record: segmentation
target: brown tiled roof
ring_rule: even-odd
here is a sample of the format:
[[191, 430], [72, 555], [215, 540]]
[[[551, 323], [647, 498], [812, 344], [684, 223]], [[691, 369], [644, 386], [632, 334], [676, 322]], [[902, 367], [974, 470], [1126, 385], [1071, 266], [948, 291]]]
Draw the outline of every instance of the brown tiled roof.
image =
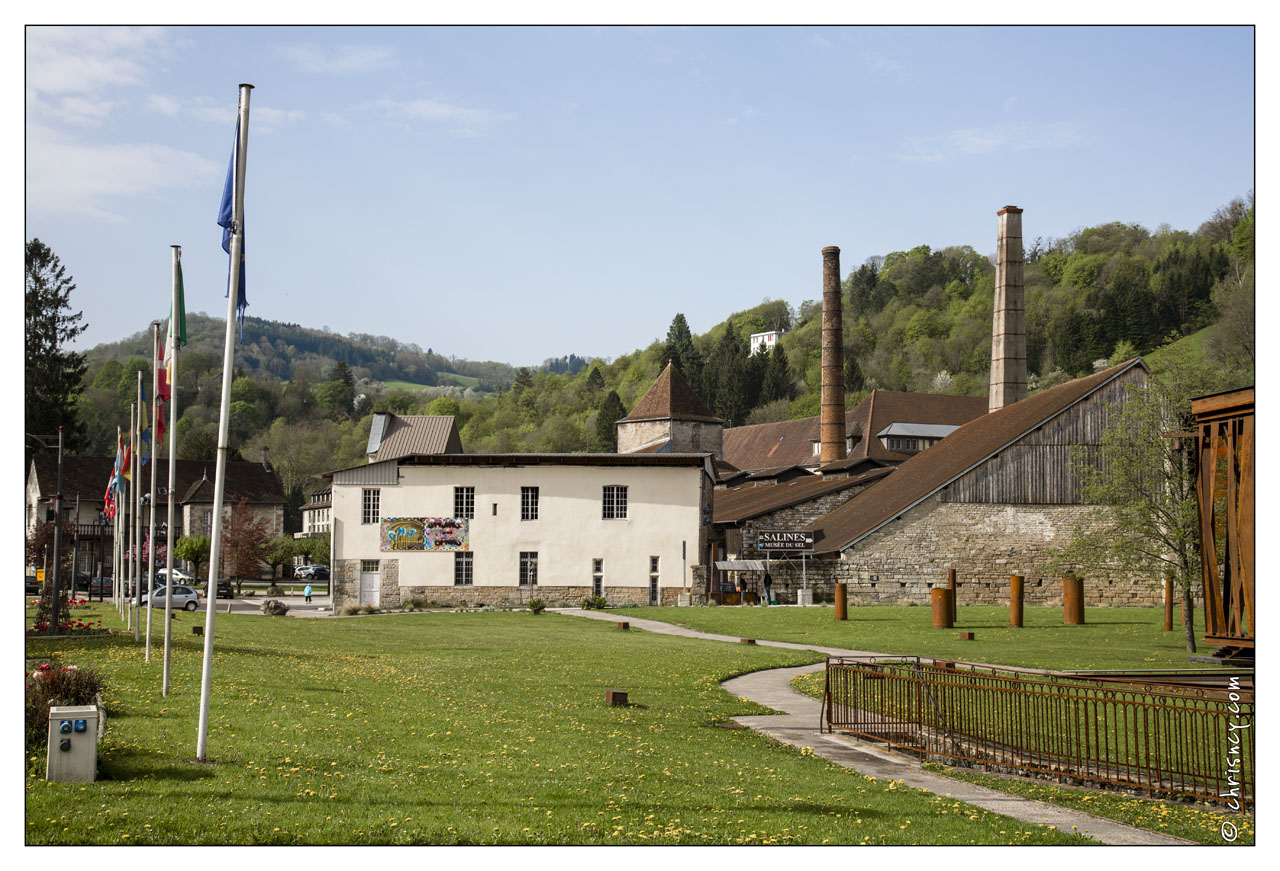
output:
[[729, 428], [723, 432], [723, 452], [726, 460], [743, 469], [758, 469], [789, 465], [811, 465], [817, 462], [812, 446], [818, 437], [819, 417], [815, 417]]
[[673, 364], [669, 363], [651, 387], [635, 405], [623, 421], [630, 421], [671, 419], [722, 422], [720, 418], [713, 415], [702, 400], [690, 386]]
[[833, 462], [819, 468], [823, 475], [829, 475], [859, 473], [890, 465], [887, 461], [864, 457], [848, 457], [843, 460]]
[[[870, 458], [899, 463], [913, 455], [887, 450], [875, 435], [892, 423], [916, 423], [943, 424], [959, 426], [985, 414], [988, 406], [988, 398], [939, 394], [923, 394], [878, 390], [873, 390], [863, 401], [846, 413], [846, 432], [862, 435], [854, 444], [848, 459]], [[813, 452], [813, 444], [819, 439], [819, 416], [800, 419], [726, 429], [723, 435], [723, 448], [726, 459], [743, 469], [755, 469], [794, 464], [812, 466], [817, 464], [818, 458]]]
[[773, 468], [758, 470], [750, 473], [747, 479], [755, 483], [766, 481], [783, 482], [796, 478], [810, 476], [816, 473], [801, 465], [790, 465]]
[[891, 467], [876, 470], [865, 475], [845, 478], [825, 479], [818, 476], [809, 476], [782, 483], [758, 487], [749, 482], [723, 490], [715, 491], [713, 497], [713, 522], [718, 523], [740, 522], [754, 517], [849, 488], [866, 485], [894, 471]]
[[849, 457], [856, 458], [867, 457], [881, 460], [902, 461], [916, 455], [889, 451], [875, 435], [893, 423], [941, 424], [959, 426], [988, 414], [988, 399], [985, 395], [976, 397], [944, 394], [925, 394], [879, 390], [874, 390], [849, 413], [849, 428], [860, 427], [862, 438], [854, 445]]
[[[226, 466], [227, 482], [224, 497], [228, 502], [237, 501], [243, 496], [249, 503], [280, 503], [284, 502], [282, 487], [274, 472], [267, 471], [259, 462], [228, 462]], [[114, 463], [114, 458], [86, 457], [64, 457], [63, 480], [64, 505], [73, 503], [78, 491], [82, 503], [95, 501], [101, 503]], [[181, 501], [213, 501], [213, 478], [216, 467], [214, 461], [176, 460], [174, 494], [181, 495]], [[42, 496], [51, 497], [56, 489], [57, 475], [57, 454], [35, 453], [32, 460], [35, 467]], [[157, 491], [168, 484], [168, 460], [161, 457], [156, 478]], [[207, 473], [207, 497], [195, 498]], [[143, 470], [144, 487], [150, 487], [150, 466]]]
[[462, 446], [453, 415], [402, 415], [388, 414], [386, 429], [376, 451], [369, 456], [376, 460], [384, 460], [417, 454], [462, 453]]
[[809, 527], [815, 532], [815, 553], [842, 550], [923, 500], [1133, 367], [1146, 368], [1139, 357], [1087, 377], [1067, 382], [969, 422], [933, 446], [902, 463], [890, 478], [858, 495]]

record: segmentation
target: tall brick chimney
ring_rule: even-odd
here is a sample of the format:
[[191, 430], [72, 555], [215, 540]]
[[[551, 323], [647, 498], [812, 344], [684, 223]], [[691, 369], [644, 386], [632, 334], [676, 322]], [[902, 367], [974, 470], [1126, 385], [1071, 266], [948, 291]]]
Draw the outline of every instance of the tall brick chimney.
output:
[[1027, 393], [1026, 337], [1023, 246], [1022, 237], [1022, 208], [1007, 206], [997, 213], [999, 219], [997, 248], [989, 396], [989, 413], [1026, 398]]
[[821, 366], [820, 466], [846, 458], [845, 405], [844, 397], [842, 308], [840, 278], [839, 247], [829, 246], [822, 249], [823, 261], [823, 292]]

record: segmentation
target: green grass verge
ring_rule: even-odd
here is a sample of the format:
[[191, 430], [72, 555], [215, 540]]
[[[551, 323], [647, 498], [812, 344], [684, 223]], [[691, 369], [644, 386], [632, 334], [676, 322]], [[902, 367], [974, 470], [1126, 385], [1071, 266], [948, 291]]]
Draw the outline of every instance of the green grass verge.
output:
[[[1226, 812], [1204, 803], [1181, 803], [1147, 799], [1095, 789], [1069, 788], [1030, 778], [1005, 777], [978, 773], [934, 763], [925, 763], [925, 769], [960, 780], [1063, 807], [1087, 812], [1104, 818], [1207, 845], [1254, 844], [1255, 821], [1253, 817]], [[797, 675], [790, 684], [799, 692], [821, 700], [824, 692], [824, 672]], [[1231, 826], [1226, 837], [1222, 834], [1226, 824]]]
[[[27, 640], [28, 656], [57, 655], [61, 663], [96, 667], [105, 678], [108, 732], [100, 747], [100, 782], [85, 785], [44, 782], [41, 753], [28, 760], [25, 829], [29, 844], [910, 844], [1085, 843], [1082, 839], [869, 778], [744, 729], [724, 728], [732, 717], [764, 710], [722, 691], [720, 680], [748, 671], [814, 661], [810, 653], [619, 631], [610, 623], [518, 612], [482, 614], [415, 614], [332, 621], [218, 614], [207, 764], [195, 763], [202, 640], [190, 634], [204, 614], [175, 618], [171, 695], [160, 697], [161, 659], [158, 632], [149, 665], [129, 633], [103, 639]], [[605, 689], [627, 690], [630, 707], [606, 706]], [[115, 628], [119, 621], [109, 605], [100, 611]]]
[[[709, 633], [885, 653], [1050, 669], [1147, 669], [1205, 667], [1188, 661], [1182, 627], [1176, 624], [1173, 632], [1163, 632], [1163, 610], [1155, 608], [1087, 608], [1085, 626], [1064, 626], [1061, 607], [1026, 607], [1023, 628], [1008, 627], [1008, 608], [997, 606], [960, 606], [955, 629], [932, 629], [930, 608], [885, 605], [849, 608], [847, 621], [835, 621], [833, 607], [770, 607], [624, 608], [626, 615], [670, 622]], [[961, 641], [960, 631], [975, 631], [975, 641]], [[1197, 637], [1203, 636], [1203, 618], [1196, 613]]]

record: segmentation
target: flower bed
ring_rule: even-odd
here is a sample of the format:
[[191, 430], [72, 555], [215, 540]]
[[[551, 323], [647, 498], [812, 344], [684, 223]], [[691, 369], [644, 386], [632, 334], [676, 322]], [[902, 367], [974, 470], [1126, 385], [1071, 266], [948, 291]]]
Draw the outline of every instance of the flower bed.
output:
[[[86, 621], [79, 618], [65, 620], [59, 625], [57, 634], [65, 636], [71, 635], [78, 636], [107, 634], [100, 619], [96, 621]], [[26, 635], [43, 635], [48, 634], [50, 627], [48, 621], [42, 621], [34, 624], [27, 629]]]

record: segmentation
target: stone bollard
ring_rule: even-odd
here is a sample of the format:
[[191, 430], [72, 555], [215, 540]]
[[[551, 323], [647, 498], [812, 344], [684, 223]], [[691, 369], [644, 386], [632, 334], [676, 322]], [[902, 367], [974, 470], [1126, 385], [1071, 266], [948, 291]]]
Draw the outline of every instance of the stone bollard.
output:
[[932, 624], [933, 628], [951, 628], [954, 624], [952, 617], [952, 600], [951, 591], [947, 588], [940, 587], [931, 589]]
[[1069, 625], [1081, 625], [1085, 624], [1084, 606], [1083, 580], [1074, 574], [1069, 574], [1063, 578], [1063, 590], [1064, 624]]
[[1010, 579], [1010, 592], [1009, 623], [1010, 627], [1023, 627], [1024, 576], [1018, 575], [1012, 575]]
[[847, 620], [847, 582], [837, 582], [834, 586], [834, 604], [835, 620], [840, 621]]

